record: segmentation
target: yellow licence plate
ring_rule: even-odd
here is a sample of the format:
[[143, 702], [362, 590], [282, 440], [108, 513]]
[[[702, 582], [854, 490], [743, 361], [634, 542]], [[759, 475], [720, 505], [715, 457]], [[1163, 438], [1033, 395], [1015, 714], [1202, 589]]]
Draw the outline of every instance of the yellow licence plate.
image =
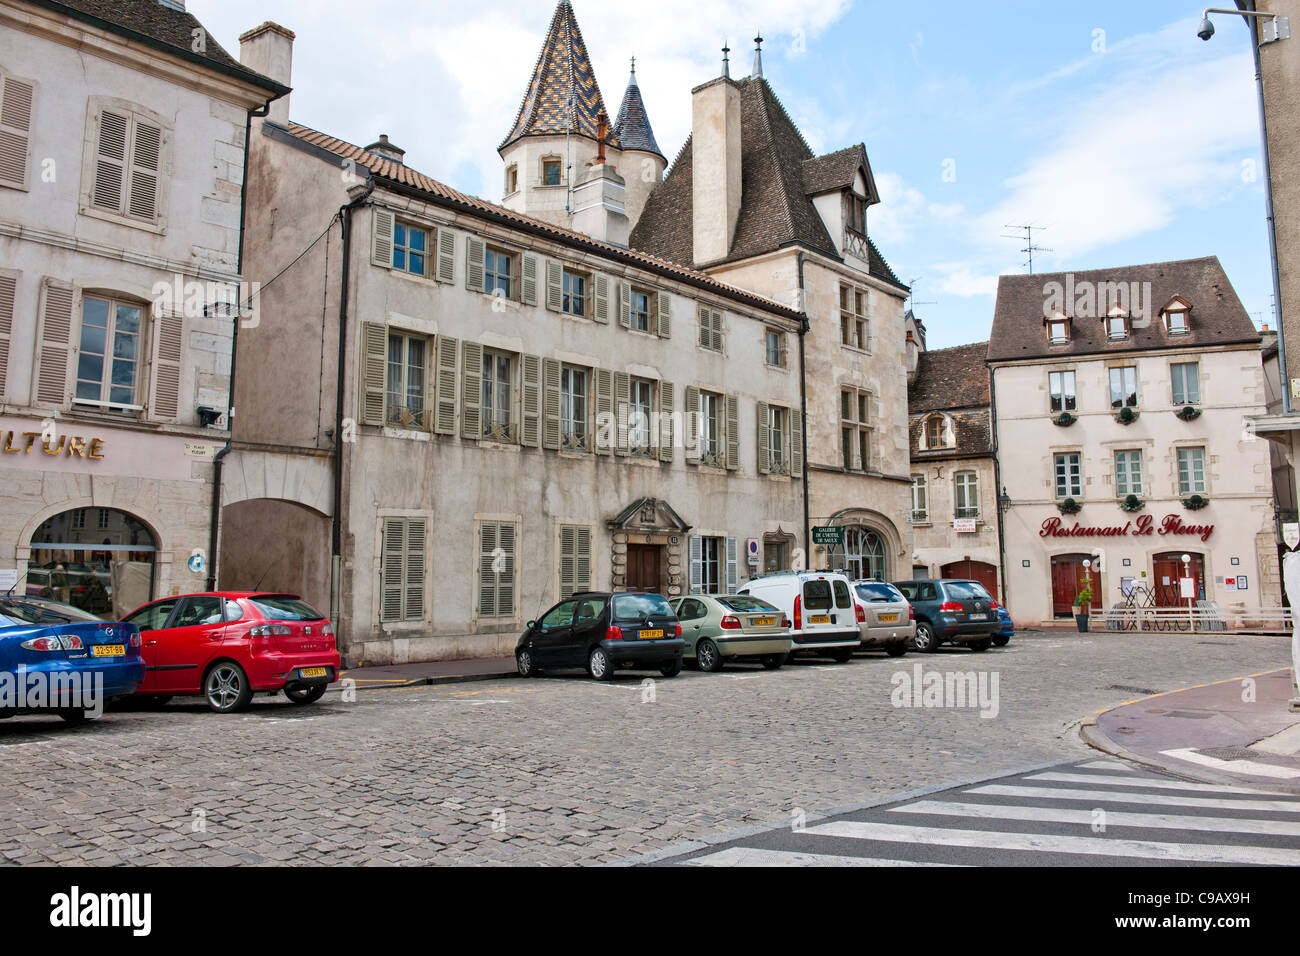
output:
[[299, 669], [299, 676], [303, 678], [324, 677], [329, 673], [327, 667], [307, 667]]
[[825, 624], [830, 623], [830, 619], [829, 615], [815, 615], [809, 617], [809, 622], [813, 624]]
[[775, 623], [775, 618], [771, 617], [752, 618], [752, 626], [773, 626]]
[[664, 635], [664, 631], [661, 628], [657, 630], [644, 630], [640, 632], [640, 639], [662, 639]]
[[92, 645], [91, 651], [93, 657], [122, 656], [125, 654], [125, 646], [121, 644], [105, 644], [101, 645]]
[[882, 623], [896, 623], [899, 619], [899, 615], [896, 613], [892, 613], [888, 614], [882, 614], [878, 617]]

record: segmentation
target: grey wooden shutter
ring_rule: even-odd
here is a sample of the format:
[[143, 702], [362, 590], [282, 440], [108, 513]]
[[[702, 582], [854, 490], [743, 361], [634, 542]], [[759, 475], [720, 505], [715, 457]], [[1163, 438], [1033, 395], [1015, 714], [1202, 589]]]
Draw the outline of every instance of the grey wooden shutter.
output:
[[801, 412], [792, 410], [790, 414], [790, 441], [791, 445], [790, 462], [791, 475], [798, 477], [802, 477], [803, 461], [803, 417]]
[[611, 371], [597, 368], [594, 372], [595, 384], [595, 402], [597, 431], [595, 449], [598, 454], [612, 454], [617, 438], [616, 420], [613, 405], [613, 377]]
[[434, 430], [436, 434], [447, 435], [455, 435], [456, 396], [458, 383], [456, 377], [459, 342], [453, 337], [440, 335], [437, 339], [437, 364], [436, 368], [437, 392], [435, 411]]
[[153, 361], [151, 373], [151, 397], [149, 403], [149, 417], [154, 420], [174, 422], [180, 418], [180, 380], [183, 360], [184, 326], [183, 314], [177, 313], [159, 313], [154, 320], [154, 338]]
[[17, 276], [0, 274], [0, 400], [7, 396], [7, 377], [13, 322], [16, 300]]
[[405, 518], [387, 518], [383, 520], [382, 539], [382, 552], [380, 576], [380, 622], [401, 621], [403, 604], [403, 567], [405, 555]]
[[701, 304], [698, 308], [699, 332], [698, 343], [700, 347], [711, 348], [710, 314], [710, 310], [705, 306]]
[[392, 268], [395, 216], [391, 211], [374, 208], [372, 214], [372, 263], [386, 268]]
[[466, 438], [477, 440], [482, 439], [481, 400], [483, 363], [483, 348], [481, 344], [465, 341], [462, 346], [462, 435]]
[[485, 278], [485, 242], [473, 236], [466, 236], [466, 288], [472, 291], [481, 292], [486, 291]]
[[657, 333], [659, 337], [666, 338], [671, 337], [671, 297], [667, 292], [659, 291], [657, 295], [656, 313]]
[[620, 372], [614, 372], [614, 408], [617, 419], [617, 445], [615, 451], [618, 455], [625, 456], [629, 454], [630, 377], [628, 373]]
[[497, 615], [497, 574], [493, 569], [497, 545], [497, 536], [498, 525], [494, 522], [485, 521], [481, 523], [479, 536], [478, 617], [492, 617]]
[[591, 528], [580, 526], [576, 528], [575, 543], [575, 559], [574, 582], [576, 590], [584, 591], [591, 589]]
[[712, 333], [712, 348], [716, 351], [720, 353], [724, 351], [723, 327], [723, 313], [718, 310], [712, 310], [712, 319], [711, 323]]
[[602, 274], [595, 274], [594, 279], [594, 299], [593, 318], [595, 322], [607, 324], [609, 320], [609, 278]]
[[522, 417], [520, 439], [522, 445], [530, 447], [538, 447], [541, 439], [541, 373], [542, 360], [536, 355], [522, 355], [520, 360], [521, 368], [521, 391]]
[[130, 216], [153, 222], [158, 216], [158, 181], [161, 168], [162, 128], [135, 117], [133, 124], [131, 155], [131, 169], [128, 208]]
[[623, 282], [618, 282], [618, 317], [619, 325], [625, 328], [630, 328], [631, 300], [631, 287], [627, 284]]
[[538, 305], [537, 290], [538, 273], [537, 268], [537, 257], [533, 255], [523, 255], [522, 259], [521, 272], [521, 302], [526, 305], [534, 306]]
[[0, 77], [0, 184], [20, 188], [26, 188], [30, 146], [31, 123], [34, 87], [30, 82], [10, 76]]
[[725, 542], [725, 556], [726, 568], [725, 573], [726, 593], [734, 594], [738, 587], [738, 542], [736, 537], [726, 537]]
[[688, 554], [689, 558], [689, 585], [691, 593], [698, 593], [702, 590], [703, 581], [702, 541], [700, 536], [694, 535], [689, 538]]
[[660, 461], [667, 462], [672, 462], [674, 458], [676, 438], [673, 417], [675, 401], [674, 386], [671, 382], [661, 381], [659, 385], [659, 415], [658, 456]]
[[371, 323], [363, 323], [361, 364], [362, 394], [361, 424], [380, 426], [385, 425], [385, 407], [387, 348], [387, 334], [385, 326]]
[[123, 195], [127, 177], [127, 146], [130, 121], [129, 115], [105, 109], [101, 114], [91, 198], [92, 205], [112, 212], [122, 212], [124, 207]]
[[516, 529], [513, 523], [500, 523], [498, 530], [498, 545], [502, 551], [503, 569], [497, 576], [497, 616], [508, 617], [514, 616], [515, 606], [515, 584], [514, 580], [516, 555]]
[[759, 474], [769, 474], [771, 452], [769, 446], [768, 418], [769, 412], [769, 407], [767, 403], [759, 402], [757, 406], [757, 440], [758, 454], [757, 461]]
[[71, 286], [46, 277], [43, 281], [41, 308], [37, 341], [37, 370], [34, 383], [35, 404], [59, 407], [68, 404], [72, 361], [74, 352], [72, 342], [74, 293]]
[[408, 518], [406, 522], [406, 536], [403, 620], [422, 620], [424, 616], [426, 541], [426, 523], [424, 518]]
[[561, 365], [558, 360], [546, 359], [543, 364], [543, 446], [548, 449], [557, 450], [561, 447]]
[[577, 526], [561, 526], [560, 533], [560, 557], [559, 562], [560, 592], [558, 596], [561, 601], [566, 600], [577, 590], [576, 583], [576, 540]]
[[729, 394], [725, 396], [726, 419], [726, 456], [725, 460], [726, 468], [730, 470], [735, 470], [739, 468], [739, 443], [738, 400], [734, 394]]
[[686, 393], [685, 422], [685, 456], [688, 464], [699, 464], [701, 457], [701, 446], [705, 428], [705, 424], [701, 419], [700, 390], [694, 386], [687, 386]]
[[551, 260], [546, 261], [546, 292], [545, 307], [552, 311], [562, 311], [562, 278], [563, 268], [561, 263]]
[[455, 283], [455, 234], [452, 230], [439, 228], [437, 232], [437, 255], [436, 280], [440, 283]]

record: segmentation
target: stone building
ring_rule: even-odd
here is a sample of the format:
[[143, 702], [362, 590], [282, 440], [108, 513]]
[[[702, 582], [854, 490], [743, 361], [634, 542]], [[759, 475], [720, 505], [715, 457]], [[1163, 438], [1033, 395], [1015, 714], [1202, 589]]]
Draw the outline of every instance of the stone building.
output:
[[0, 476], [6, 504], [0, 513], [0, 584], [14, 577], [34, 594], [51, 586], [56, 564], [74, 602], [98, 593], [96, 611], [123, 613], [155, 595], [203, 589], [213, 528], [213, 459], [225, 442], [232, 339], [240, 294], [239, 253], [245, 134], [250, 115], [286, 89], [234, 60], [176, 0], [8, 0], [0, 6]]

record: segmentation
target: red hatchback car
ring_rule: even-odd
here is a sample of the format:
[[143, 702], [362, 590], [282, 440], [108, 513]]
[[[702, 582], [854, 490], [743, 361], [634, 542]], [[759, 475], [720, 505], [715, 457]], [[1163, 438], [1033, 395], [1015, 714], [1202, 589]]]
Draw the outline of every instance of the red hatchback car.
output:
[[293, 703], [308, 704], [319, 700], [330, 683], [337, 679], [341, 663], [330, 621], [295, 595], [253, 592], [217, 592], [165, 598], [139, 608], [124, 619], [140, 628], [146, 677], [135, 693], [161, 705], [174, 696], [203, 696], [213, 711], [229, 713], [246, 707], [254, 693], [284, 693]]

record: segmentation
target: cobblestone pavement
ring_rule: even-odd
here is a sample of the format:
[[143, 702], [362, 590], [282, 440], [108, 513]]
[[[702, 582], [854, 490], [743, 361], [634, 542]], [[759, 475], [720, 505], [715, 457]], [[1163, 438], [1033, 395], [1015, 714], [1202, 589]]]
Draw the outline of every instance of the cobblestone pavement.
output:
[[[897, 659], [863, 654], [850, 664], [796, 663], [774, 673], [739, 665], [717, 675], [692, 672], [654, 683], [654, 699], [646, 702], [642, 674], [625, 674], [609, 685], [574, 676], [363, 692], [350, 704], [333, 691], [317, 705], [299, 708], [280, 698], [259, 697], [243, 715], [215, 716], [195, 701], [174, 701], [160, 712], [116, 711], [80, 729], [34, 716], [0, 722], [0, 857], [15, 863], [153, 864], [322, 863], [366, 864], [471, 863], [561, 864], [616, 861], [697, 837], [781, 819], [797, 807], [812, 814], [926, 786], [966, 780], [1087, 754], [1072, 724], [1086, 714], [1152, 692], [1263, 671], [1289, 662], [1287, 638], [1022, 632], [1007, 647], [979, 654], [958, 648]], [[998, 674], [999, 711], [991, 720], [968, 708], [894, 708], [892, 676], [918, 665], [929, 671], [989, 671]]]

